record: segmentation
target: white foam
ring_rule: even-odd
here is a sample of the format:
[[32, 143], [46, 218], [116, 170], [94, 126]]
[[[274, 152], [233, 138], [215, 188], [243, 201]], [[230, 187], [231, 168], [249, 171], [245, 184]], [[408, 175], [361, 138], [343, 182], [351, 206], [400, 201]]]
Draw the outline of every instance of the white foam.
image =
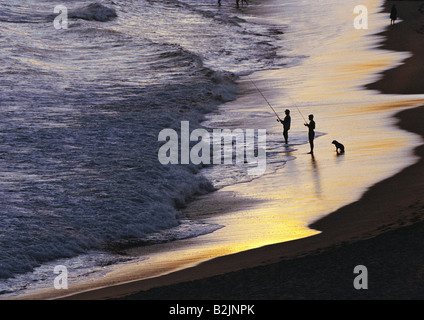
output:
[[[111, 242], [166, 241], [196, 236], [213, 231], [220, 227], [185, 220], [179, 210], [197, 195], [215, 190], [213, 183], [200, 173], [200, 167], [192, 165], [162, 166], [157, 159], [158, 133], [164, 128], [178, 129], [182, 120], [189, 121], [192, 128], [200, 127], [205, 115], [224, 103], [237, 97], [236, 74], [251, 71], [269, 64], [274, 48], [255, 44], [258, 25], [250, 32], [245, 21], [224, 13], [206, 13], [192, 5], [176, 7], [173, 1], [164, 3], [147, 1], [141, 3], [79, 2], [78, 8], [72, 8], [73, 3], [69, 3], [70, 27], [66, 32], [51, 32], [51, 1], [30, 0], [24, 12], [11, 12], [12, 19], [23, 22], [33, 6], [40, 9], [41, 23], [24, 24], [25, 33], [17, 33], [15, 28], [6, 28], [2, 34], [9, 46], [0, 47], [1, 71], [8, 76], [1, 77], [0, 110], [0, 130], [2, 137], [0, 164], [0, 220], [0, 278], [12, 277], [49, 264], [58, 259], [71, 259], [107, 247]], [[193, 24], [197, 24], [206, 33], [201, 38]], [[176, 19], [168, 19], [169, 9], [173, 9]], [[269, 40], [266, 34], [258, 43]]]

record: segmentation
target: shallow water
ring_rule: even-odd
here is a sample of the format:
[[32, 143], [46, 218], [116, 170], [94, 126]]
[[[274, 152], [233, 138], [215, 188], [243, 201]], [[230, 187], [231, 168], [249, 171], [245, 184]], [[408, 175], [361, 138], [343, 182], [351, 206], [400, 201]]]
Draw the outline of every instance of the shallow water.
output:
[[[354, 2], [332, 2], [327, 13], [332, 19], [323, 21], [316, 15], [317, 23], [308, 16], [311, 25], [327, 24], [322, 27], [330, 30], [320, 38], [323, 29], [306, 29], [301, 19], [294, 19], [294, 11], [299, 12], [310, 5], [306, 2], [289, 2], [269, 1], [266, 8], [251, 8], [252, 12], [265, 11], [267, 17], [286, 26], [286, 34], [280, 44], [282, 52], [305, 58], [300, 63], [276, 70], [258, 72], [239, 81], [242, 93], [239, 98], [220, 107], [216, 114], [209, 116], [205, 126], [229, 128], [252, 127], [266, 128], [270, 155], [267, 159], [268, 169], [267, 174], [241, 183], [226, 185], [231, 178], [231, 172], [214, 167], [205, 170], [206, 176], [219, 180], [225, 186], [213, 196], [205, 197], [187, 209], [191, 214], [203, 217], [205, 222], [221, 224], [225, 226], [211, 234], [183, 241], [178, 245], [158, 247], [158, 254], [149, 254], [150, 260], [128, 268], [128, 275], [149, 276], [155, 275], [154, 266], [160, 266], [160, 272], [186, 267], [208, 259], [270, 244], [312, 236], [321, 231], [308, 228], [309, 224], [345, 205], [359, 199], [365, 190], [377, 182], [392, 175], [416, 161], [411, 150], [422, 141], [418, 136], [398, 129], [393, 114], [402, 109], [420, 105], [423, 101], [423, 95], [386, 95], [362, 89], [364, 85], [376, 79], [381, 71], [399, 63], [410, 55], [376, 49], [380, 40], [376, 34], [386, 26], [385, 14], [379, 14], [381, 1], [371, 1], [367, 3], [372, 24], [365, 34], [342, 22], [351, 20]], [[252, 84], [253, 80], [281, 116], [287, 107], [292, 111], [292, 127], [289, 147], [283, 144], [282, 129], [272, 112]], [[314, 158], [308, 154], [307, 136], [302, 117], [314, 113], [317, 124], [317, 135]], [[346, 153], [338, 157], [331, 143], [335, 138], [346, 146]], [[345, 15], [331, 15], [332, 9]], [[125, 269], [120, 268], [112, 275], [116, 276]], [[142, 253], [142, 249], [134, 251]]]
[[[304, 58], [301, 63], [285, 68], [258, 72], [239, 81], [243, 94], [240, 98], [219, 108], [219, 115], [210, 117], [209, 125], [234, 128], [241, 122], [245, 127], [254, 126], [267, 129], [268, 145], [271, 151], [267, 163], [271, 164], [266, 174], [249, 182], [224, 187], [221, 191], [235, 194], [242, 199], [254, 199], [259, 203], [232, 214], [209, 218], [206, 222], [223, 224], [227, 226], [204, 238], [218, 237], [223, 254], [283, 241], [287, 241], [313, 235], [320, 231], [308, 229], [308, 225], [341, 207], [358, 199], [367, 188], [416, 162], [411, 150], [422, 141], [418, 136], [398, 129], [393, 114], [402, 109], [422, 104], [423, 95], [385, 95], [363, 89], [365, 85], [378, 77], [378, 72], [395, 65], [408, 57], [410, 53], [396, 53], [378, 49], [379, 37], [375, 35], [387, 25], [386, 14], [380, 12], [381, 1], [367, 1], [370, 25], [368, 30], [356, 30], [353, 25], [352, 11], [357, 3], [328, 1], [317, 7], [311, 7], [307, 1], [286, 2], [270, 1], [265, 9], [271, 21], [279, 21], [287, 26], [286, 37], [279, 43], [282, 51]], [[273, 114], [251, 83], [252, 78], [281, 116], [286, 108], [291, 108], [292, 122], [289, 147], [283, 144], [282, 131]], [[314, 114], [317, 125], [314, 157], [308, 156], [307, 131], [302, 124], [309, 114]], [[345, 154], [338, 156], [332, 143], [333, 139], [342, 142], [346, 148]], [[212, 168], [209, 174], [217, 178], [219, 168]], [[268, 117], [262, 115], [264, 111], [268, 112]], [[307, 27], [303, 21], [310, 22]]]

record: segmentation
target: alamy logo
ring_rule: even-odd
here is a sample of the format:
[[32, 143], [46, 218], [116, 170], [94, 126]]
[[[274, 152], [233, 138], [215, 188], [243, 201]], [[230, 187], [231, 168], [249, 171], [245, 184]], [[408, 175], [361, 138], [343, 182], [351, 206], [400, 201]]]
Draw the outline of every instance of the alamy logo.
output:
[[354, 7], [354, 9], [353, 13], [357, 15], [354, 20], [354, 28], [358, 30], [364, 29], [368, 29], [368, 10], [366, 6], [362, 5], [358, 5]]
[[[174, 129], [164, 129], [159, 133], [158, 140], [165, 142], [160, 148], [158, 154], [158, 158], [161, 164], [228, 164], [247, 165], [247, 171], [248, 175], [260, 175], [264, 173], [266, 169], [266, 129], [260, 129], [256, 130], [252, 129], [236, 129], [232, 130], [228, 129], [213, 129], [212, 134], [203, 128], [195, 129], [190, 134], [189, 121], [182, 121], [180, 135]], [[198, 142], [191, 147], [190, 142]]]
[[357, 265], [356, 267], [355, 265], [354, 272], [356, 274], [358, 274], [359, 275], [355, 277], [353, 284], [354, 288], [358, 290], [364, 289], [368, 289], [368, 271], [366, 266], [362, 265]]
[[55, 277], [54, 282], [54, 288], [58, 290], [63, 289], [68, 289], [68, 271], [66, 266], [61, 265], [57, 265], [56, 267], [55, 265], [54, 272], [56, 274], [58, 274], [59, 275]]
[[66, 6], [62, 5], [57, 5], [56, 7], [55, 5], [54, 12], [55, 14], [59, 14], [60, 15], [56, 16], [53, 22], [54, 27], [58, 30], [61, 29], [67, 29], [68, 27], [68, 11]]

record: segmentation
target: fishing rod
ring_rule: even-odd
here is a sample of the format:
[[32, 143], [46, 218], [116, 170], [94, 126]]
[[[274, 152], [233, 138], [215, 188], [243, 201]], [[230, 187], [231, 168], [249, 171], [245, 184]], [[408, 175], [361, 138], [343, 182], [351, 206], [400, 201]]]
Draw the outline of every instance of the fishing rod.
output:
[[[278, 120], [282, 121], [281, 119], [276, 112], [269, 102], [260, 90], [253, 81], [254, 80], [249, 79], [258, 91], [262, 96], [269, 106], [273, 111], [276, 116], [277, 116]], [[307, 123], [306, 119], [305, 118], [298, 107], [288, 95], [289, 98], [293, 103], [296, 108], [303, 119], [305, 124]]]
[[249, 79], [258, 91], [262, 96], [272, 110], [276, 116], [279, 121], [283, 121], [281, 119], [276, 112], [269, 102], [260, 90], [256, 85], [251, 79]]
[[299, 108], [298, 108], [296, 104], [295, 106], [297, 109], [299, 113], [302, 117], [304, 119], [304, 123], [307, 124], [307, 122], [305, 118], [302, 113], [301, 113]]
[[296, 108], [299, 113], [303, 119], [305, 124], [307, 124], [307, 122], [305, 118], [301, 112], [299, 108], [295, 102], [291, 99], [291, 98], [287, 93], [287, 95], [292, 102], [293, 104]]

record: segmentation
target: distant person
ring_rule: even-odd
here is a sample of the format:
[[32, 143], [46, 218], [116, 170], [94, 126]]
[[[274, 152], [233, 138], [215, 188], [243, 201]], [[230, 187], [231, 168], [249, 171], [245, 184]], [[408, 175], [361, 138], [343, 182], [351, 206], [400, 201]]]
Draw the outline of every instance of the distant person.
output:
[[397, 20], [397, 10], [396, 5], [392, 5], [390, 17], [391, 21], [391, 25], [394, 25], [396, 20]]
[[221, 0], [218, 0], [218, 6], [221, 6]]
[[310, 121], [309, 124], [305, 123], [305, 127], [306, 125], [309, 129], [308, 135], [310, 146], [311, 152], [310, 150], [309, 154], [313, 154], [314, 145], [315, 131], [315, 121], [313, 120], [314, 116], [312, 114], [308, 117]]
[[[242, 2], [241, 0], [242, 6], [245, 2], [247, 6], [248, 3], [247, 0], [242, 0]], [[236, 5], [238, 9], [240, 1], [240, 0], [236, 0]]]
[[286, 115], [284, 119], [285, 120], [277, 119], [283, 126], [283, 135], [285, 140], [285, 144], [288, 144], [288, 131], [290, 130], [291, 122], [290, 110], [286, 109], [285, 112]]

